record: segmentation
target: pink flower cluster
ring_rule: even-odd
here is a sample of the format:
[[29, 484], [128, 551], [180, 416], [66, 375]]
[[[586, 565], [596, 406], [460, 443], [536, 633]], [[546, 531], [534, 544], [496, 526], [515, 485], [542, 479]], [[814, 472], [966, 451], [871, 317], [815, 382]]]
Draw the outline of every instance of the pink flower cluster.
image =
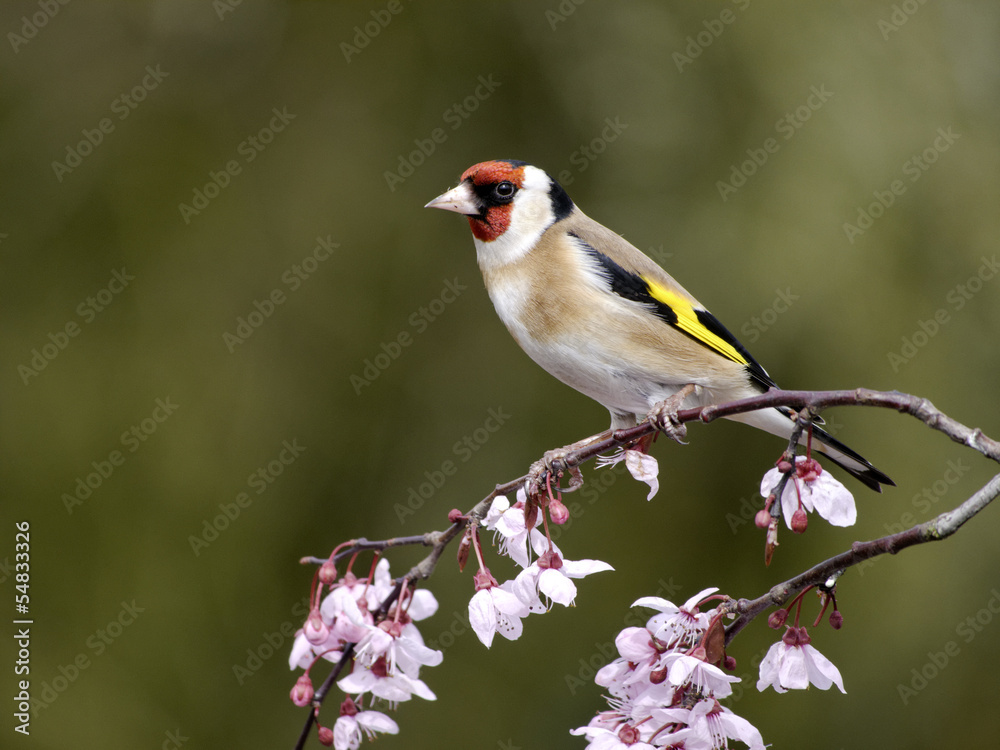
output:
[[721, 634], [723, 615], [717, 607], [701, 613], [699, 605], [712, 598], [717, 589], [711, 588], [700, 592], [679, 607], [659, 597], [644, 597], [633, 604], [658, 610], [647, 622], [644, 628], [628, 627], [617, 636], [616, 644], [620, 657], [598, 671], [594, 681], [608, 690], [610, 710], [599, 712], [588, 725], [572, 730], [572, 734], [585, 736], [592, 750], [652, 750], [656, 748], [684, 748], [688, 750], [707, 750], [727, 747], [730, 739], [740, 740], [754, 750], [764, 750], [761, 734], [748, 722], [720, 704], [719, 699], [729, 696], [739, 678], [728, 675], [715, 661], [724, 664], [729, 661], [719, 649], [706, 643], [712, 640], [710, 633]]
[[349, 644], [353, 644], [352, 670], [337, 682], [338, 688], [348, 695], [342, 704], [340, 714], [332, 730], [324, 726], [319, 729], [320, 742], [343, 750], [357, 750], [363, 733], [371, 738], [375, 732], [398, 733], [398, 727], [392, 719], [378, 711], [361, 709], [366, 695], [370, 701], [378, 699], [392, 707], [415, 696], [434, 701], [436, 696], [419, 677], [420, 666], [436, 666], [442, 662], [442, 652], [428, 648], [415, 624], [436, 612], [438, 604], [431, 591], [403, 589], [395, 603], [383, 619], [376, 621], [376, 614], [396, 586], [389, 573], [389, 562], [383, 558], [378, 562], [371, 578], [360, 579], [350, 572], [338, 579], [331, 563], [327, 563], [318, 571], [320, 583], [329, 585], [330, 591], [318, 606], [314, 605], [302, 630], [297, 634], [289, 659], [290, 669], [304, 669], [291, 693], [291, 700], [298, 706], [309, 705], [314, 694], [308, 672], [319, 658], [336, 663], [341, 661]]
[[481, 566], [475, 577], [476, 591], [469, 604], [470, 624], [482, 643], [489, 648], [497, 633], [510, 640], [516, 640], [523, 632], [522, 620], [532, 613], [545, 613], [553, 602], [569, 607], [576, 600], [577, 588], [573, 581], [593, 573], [613, 569], [608, 563], [595, 560], [566, 560], [557, 546], [536, 527], [544, 523], [543, 511], [536, 514], [534, 524], [529, 528], [525, 514], [526, 499], [524, 490], [519, 490], [516, 503], [512, 506], [504, 495], [496, 497], [482, 525], [500, 538], [499, 551], [510, 557], [523, 569], [514, 579], [498, 584], [483, 561], [477, 534], [472, 542]]

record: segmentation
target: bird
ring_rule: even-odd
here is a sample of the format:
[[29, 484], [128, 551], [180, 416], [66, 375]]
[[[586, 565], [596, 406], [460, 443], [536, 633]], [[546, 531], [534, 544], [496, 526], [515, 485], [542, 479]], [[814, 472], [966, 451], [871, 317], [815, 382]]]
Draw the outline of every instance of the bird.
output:
[[[489, 160], [471, 166], [461, 176], [459, 184], [425, 205], [467, 216], [486, 290], [502, 322], [525, 353], [554, 377], [604, 406], [611, 414], [611, 431], [636, 426], [666, 402], [673, 410], [717, 404], [753, 396], [777, 387], [768, 373], [728, 329], [656, 262], [616, 233], [584, 214], [555, 179], [542, 169], [519, 160]], [[874, 491], [895, 483], [866, 459], [815, 424], [810, 426], [810, 445]], [[778, 407], [734, 415], [730, 418], [786, 439], [792, 437], [796, 414], [790, 407]]]

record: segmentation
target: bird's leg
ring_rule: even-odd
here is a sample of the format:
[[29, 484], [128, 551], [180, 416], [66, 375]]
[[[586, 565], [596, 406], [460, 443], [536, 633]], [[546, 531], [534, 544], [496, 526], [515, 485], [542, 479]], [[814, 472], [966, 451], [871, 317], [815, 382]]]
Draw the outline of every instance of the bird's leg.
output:
[[655, 405], [646, 418], [652, 425], [672, 439], [685, 445], [686, 431], [686, 425], [680, 422], [677, 415], [684, 400], [698, 388], [693, 384], [687, 384], [677, 392], [663, 401]]
[[568, 471], [572, 477], [570, 484], [564, 491], [571, 491], [576, 489], [582, 482], [577, 466], [566, 463], [566, 458], [573, 453], [610, 437], [612, 430], [607, 430], [560, 448], [546, 451], [541, 459], [533, 463], [529, 469], [526, 490], [529, 497], [536, 495], [541, 491], [546, 475], [556, 480], [557, 485], [560, 476]]

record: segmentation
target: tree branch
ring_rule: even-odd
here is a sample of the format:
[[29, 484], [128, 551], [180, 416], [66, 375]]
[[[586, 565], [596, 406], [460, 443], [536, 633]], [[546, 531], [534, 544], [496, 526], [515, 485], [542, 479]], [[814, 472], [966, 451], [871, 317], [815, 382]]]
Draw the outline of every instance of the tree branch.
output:
[[947, 511], [930, 520], [900, 532], [866, 542], [854, 542], [850, 550], [837, 555], [786, 581], [771, 588], [767, 594], [752, 600], [741, 599], [730, 603], [729, 609], [739, 617], [726, 628], [726, 641], [727, 645], [741, 630], [766, 609], [783, 605], [791, 598], [808, 587], [822, 584], [853, 566], [883, 554], [895, 554], [911, 546], [944, 539], [955, 533], [960, 527], [983, 509], [1000, 494], [1000, 474], [996, 474], [988, 483], [953, 510]]
[[[867, 542], [855, 542], [851, 548], [772, 588], [767, 594], [752, 600], [734, 600], [728, 606], [737, 617], [726, 630], [726, 644], [763, 611], [773, 606], [780, 606], [807, 587], [822, 584], [851, 567], [882, 554], [894, 554], [911, 546], [947, 538], [1000, 495], [1000, 477], [999, 473], [982, 488], [954, 509], [904, 531]], [[728, 403], [681, 410], [676, 414], [678, 423], [699, 421], [707, 423], [716, 419], [766, 408], [785, 406], [818, 414], [827, 408], [839, 406], [869, 406], [887, 408], [911, 415], [930, 427], [1000, 463], [1000, 442], [988, 437], [978, 428], [971, 428], [944, 414], [925, 399], [898, 392], [882, 392], [863, 389], [835, 391], [788, 391], [773, 389], [760, 395]], [[477, 527], [496, 497], [518, 492], [531, 477], [530, 473], [496, 487], [470, 510], [445, 529], [424, 534], [377, 541], [358, 539], [341, 546], [334, 559], [364, 551], [382, 551], [396, 546], [419, 545], [432, 547], [431, 552], [399, 579], [376, 613], [376, 621], [383, 620], [400, 595], [404, 584], [411, 585], [432, 575], [446, 547], [469, 526]], [[560, 475], [603, 453], [632, 445], [641, 438], [658, 431], [651, 420], [631, 428], [597, 434], [550, 463], [554, 474]], [[341, 659], [313, 697], [308, 718], [295, 748], [299, 750], [303, 747], [324, 699], [353, 653], [354, 644], [348, 644]], [[300, 561], [305, 564], [322, 564], [330, 558], [305, 557]]]

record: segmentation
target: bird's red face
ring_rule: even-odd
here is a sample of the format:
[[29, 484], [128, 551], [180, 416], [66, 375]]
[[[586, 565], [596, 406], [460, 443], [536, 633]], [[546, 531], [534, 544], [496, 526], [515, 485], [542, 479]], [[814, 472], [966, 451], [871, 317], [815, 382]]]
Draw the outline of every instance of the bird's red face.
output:
[[491, 242], [505, 233], [510, 225], [514, 198], [524, 185], [526, 163], [516, 161], [488, 161], [474, 165], [465, 171], [458, 186], [430, 202], [427, 206], [441, 208], [467, 215], [474, 237], [484, 242]]

